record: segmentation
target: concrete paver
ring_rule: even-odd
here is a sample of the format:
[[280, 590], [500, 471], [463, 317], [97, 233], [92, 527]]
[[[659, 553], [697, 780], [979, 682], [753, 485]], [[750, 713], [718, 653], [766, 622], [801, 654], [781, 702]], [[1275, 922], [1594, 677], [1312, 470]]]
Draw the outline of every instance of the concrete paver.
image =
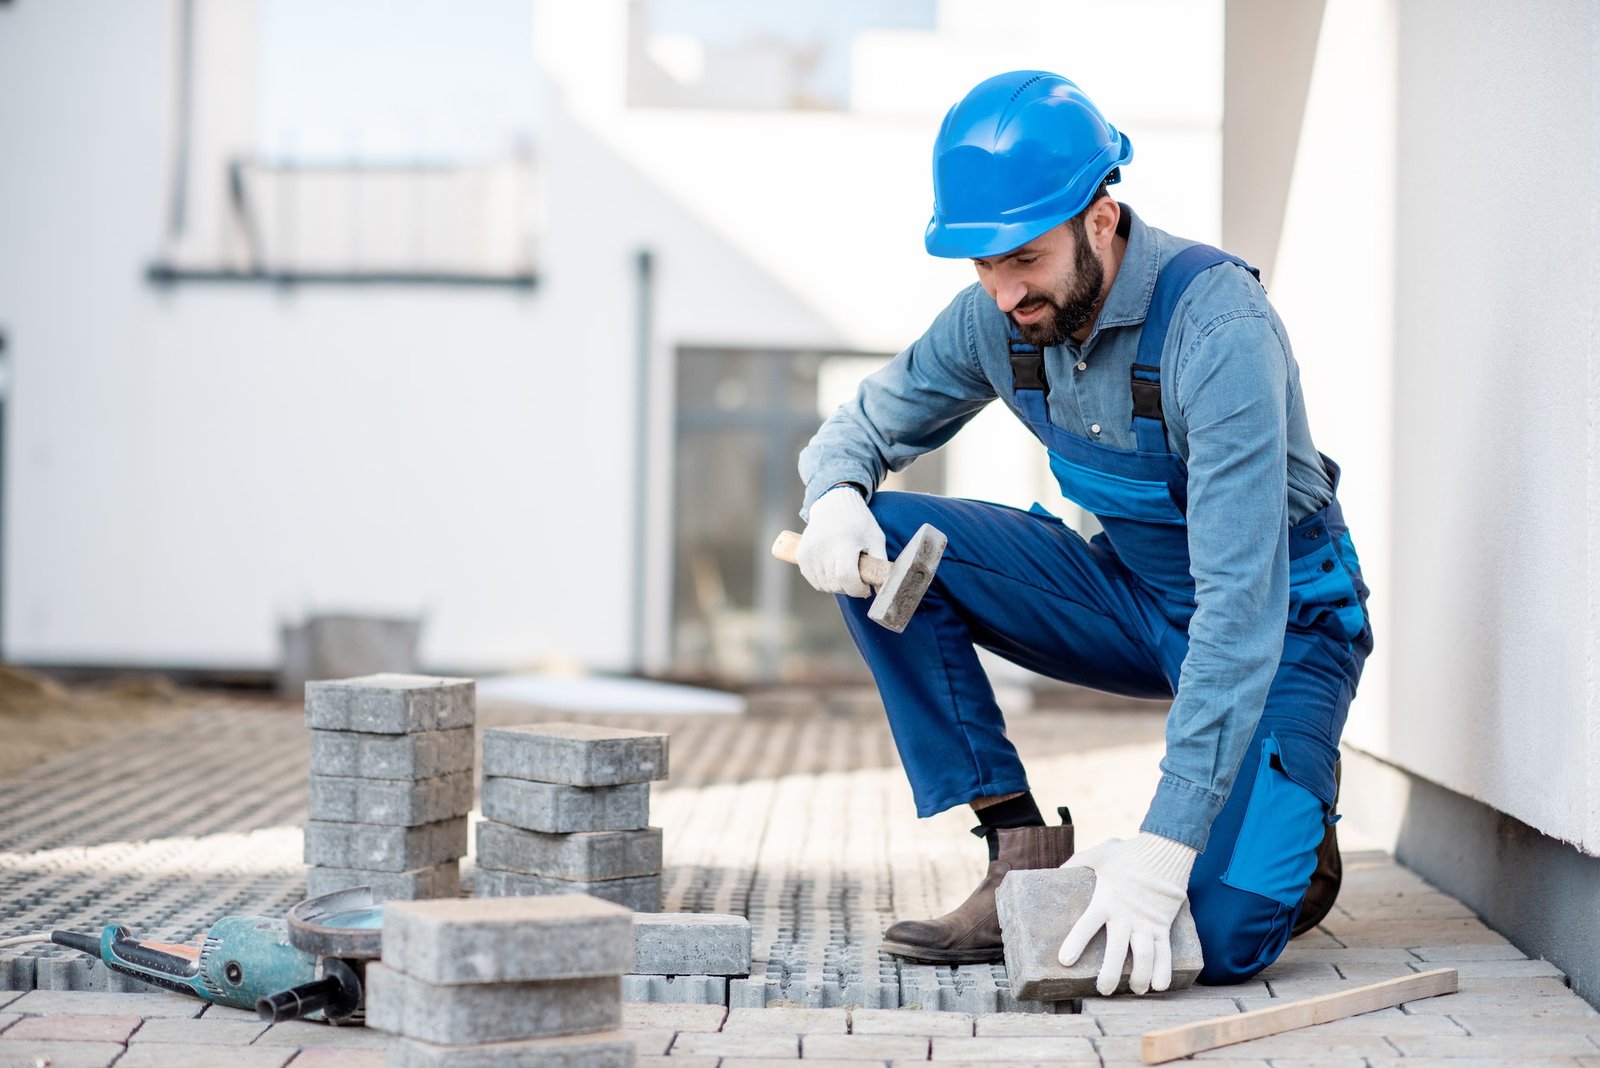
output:
[[7, 1030], [5, 1037], [12, 1041], [77, 1041], [125, 1043], [144, 1021], [138, 1016], [57, 1014], [57, 1015], [25, 1017]]
[[[293, 1048], [270, 1048], [229, 1045], [152, 1043], [143, 1045], [132, 1044], [116, 1062], [117, 1068], [240, 1068], [281, 1068], [299, 1056]], [[346, 1061], [343, 1068], [355, 1068]]]
[[16, 1041], [0, 1038], [0, 1067], [35, 1068], [38, 1064], [51, 1068], [107, 1068], [124, 1053], [125, 1047], [119, 1043], [74, 1042], [60, 1041]]
[[149, 1019], [129, 1038], [130, 1044], [161, 1043], [218, 1046], [247, 1046], [266, 1031], [269, 1025], [259, 1020], [244, 1020], [201, 1017], [197, 1019]]
[[[1279, 962], [1250, 983], [1135, 998], [1085, 998], [1081, 1015], [986, 1011], [1004, 1003], [1006, 976], [999, 967], [899, 969], [878, 951], [880, 932], [890, 917], [939, 914], [964, 898], [983, 868], [960, 813], [917, 822], [885, 731], [879, 722], [805, 716], [786, 718], [617, 718], [626, 730], [671, 732], [676, 771], [655, 793], [653, 823], [664, 830], [663, 898], [669, 911], [744, 915], [752, 930], [751, 980], [722, 988], [735, 1005], [629, 1004], [622, 1011], [623, 1032], [641, 1064], [666, 1068], [751, 1068], [761, 1063], [924, 1064], [1138, 1064], [1139, 1035], [1159, 1027], [1264, 1007], [1441, 966], [1459, 967], [1462, 992], [1204, 1053], [1195, 1061], [1220, 1068], [1416, 1068], [1545, 1063], [1600, 1068], [1600, 1013], [1573, 994], [1552, 964], [1527, 958], [1462, 907], [1380, 852], [1347, 852], [1345, 890], [1327, 924], [1292, 943]], [[45, 779], [0, 784], [0, 806], [17, 817], [0, 830], [0, 903], [17, 909], [0, 936], [59, 926], [93, 927], [101, 913], [162, 938], [193, 940], [216, 916], [215, 901], [251, 902], [229, 910], [280, 914], [295, 898], [306, 793], [283, 801], [283, 782], [306, 779], [308, 738], [299, 716], [214, 714], [151, 746], [168, 754], [175, 739], [229, 753], [245, 778], [223, 803], [173, 820], [146, 804], [142, 822], [121, 821], [92, 789], [79, 799], [53, 800]], [[50, 1055], [54, 1065], [226, 1065], [230, 1068], [377, 1068], [392, 1040], [377, 1030], [297, 1022], [264, 1028], [251, 1013], [168, 994], [43, 990], [0, 992], [0, 1066]], [[1039, 781], [1073, 782], [1073, 811], [1094, 836], [1131, 833], [1143, 800], [1124, 801], [1121, 781], [1159, 757], [1159, 717], [1115, 748], [1085, 749], [1083, 723], [1043, 713], [1017, 719], [1014, 732]], [[93, 782], [101, 765], [124, 769], [117, 797], [171, 788], [154, 755], [146, 776], [135, 744], [125, 738], [104, 753], [82, 751], [43, 773], [62, 782]], [[165, 896], [174, 872], [230, 866], [243, 856], [262, 874], [251, 899], [234, 867], [193, 885], [182, 905]], [[63, 812], [80, 812], [82, 840], [49, 839]], [[70, 986], [72, 961], [47, 955], [49, 982]], [[166, 828], [170, 842], [136, 840], [147, 825]], [[45, 867], [70, 854], [70, 870], [53, 883]], [[1121, 713], [1095, 730], [1130, 731]], [[902, 1004], [942, 1005], [957, 1011], [919, 1011]], [[53, 903], [90, 901], [76, 915]], [[19, 973], [0, 960], [0, 982]], [[124, 1042], [94, 1041], [122, 1030]], [[206, 783], [195, 799], [219, 795]]]
[[867, 1060], [914, 1059], [925, 1058], [928, 1054], [930, 1038], [921, 1036], [886, 1034], [803, 1034], [800, 1045], [802, 1057], [807, 1060], [824, 1060], [828, 1059], [856, 1061]]

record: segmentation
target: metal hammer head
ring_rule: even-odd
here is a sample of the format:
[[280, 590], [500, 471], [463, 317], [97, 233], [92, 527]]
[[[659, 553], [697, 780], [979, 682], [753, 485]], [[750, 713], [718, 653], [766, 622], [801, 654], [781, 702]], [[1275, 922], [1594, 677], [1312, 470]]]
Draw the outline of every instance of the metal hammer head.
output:
[[925, 523], [916, 532], [890, 567], [888, 576], [881, 585], [868, 611], [869, 619], [898, 634], [904, 630], [930, 584], [947, 544], [946, 535]]

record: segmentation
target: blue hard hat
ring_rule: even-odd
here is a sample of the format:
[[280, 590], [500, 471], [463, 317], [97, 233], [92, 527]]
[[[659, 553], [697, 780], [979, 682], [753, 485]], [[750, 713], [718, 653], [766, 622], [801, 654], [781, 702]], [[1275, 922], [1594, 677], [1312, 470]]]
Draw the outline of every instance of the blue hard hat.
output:
[[1103, 180], [1117, 181], [1116, 169], [1132, 159], [1131, 141], [1114, 128], [1073, 81], [1042, 71], [1014, 71], [984, 80], [947, 113], [933, 152], [934, 210], [924, 238], [928, 253], [939, 257], [966, 258], [998, 255], [1021, 246], [1082, 211]]

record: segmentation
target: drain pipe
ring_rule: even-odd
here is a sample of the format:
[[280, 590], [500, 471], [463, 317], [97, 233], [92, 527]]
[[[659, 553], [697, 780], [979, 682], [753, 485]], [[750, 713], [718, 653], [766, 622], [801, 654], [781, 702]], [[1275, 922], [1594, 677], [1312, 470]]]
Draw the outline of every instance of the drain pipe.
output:
[[643, 674], [645, 663], [646, 554], [648, 543], [647, 533], [649, 514], [648, 483], [650, 367], [653, 308], [653, 253], [646, 247], [636, 252], [637, 322], [634, 377], [634, 483], [633, 490], [634, 512], [631, 585], [633, 590], [629, 650], [630, 668], [636, 674]]

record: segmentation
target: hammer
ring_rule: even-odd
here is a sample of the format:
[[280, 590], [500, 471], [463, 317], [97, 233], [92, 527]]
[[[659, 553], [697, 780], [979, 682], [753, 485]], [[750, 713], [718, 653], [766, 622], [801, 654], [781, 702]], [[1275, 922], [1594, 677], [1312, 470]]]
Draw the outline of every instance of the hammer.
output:
[[[891, 562], [862, 553], [858, 562], [862, 580], [877, 591], [868, 613], [869, 619], [896, 633], [902, 633], [931, 582], [947, 544], [946, 535], [925, 523], [915, 533], [896, 560]], [[773, 556], [790, 563], [797, 563], [797, 552], [801, 535], [785, 530], [778, 536], [771, 550]]]

